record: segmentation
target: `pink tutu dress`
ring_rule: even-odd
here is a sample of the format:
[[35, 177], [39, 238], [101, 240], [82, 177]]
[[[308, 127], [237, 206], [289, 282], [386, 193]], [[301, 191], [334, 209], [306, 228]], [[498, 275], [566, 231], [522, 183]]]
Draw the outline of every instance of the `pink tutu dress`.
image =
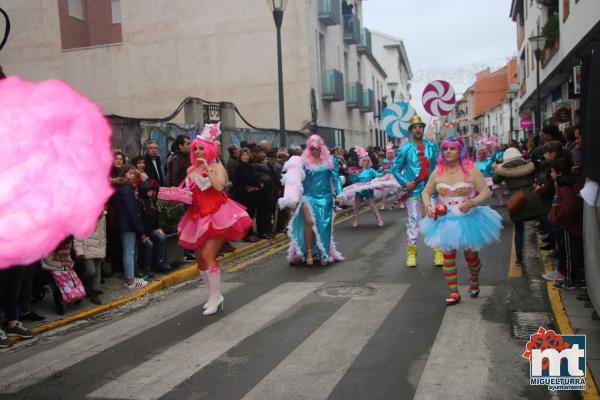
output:
[[191, 187], [193, 201], [192, 206], [187, 210], [178, 225], [179, 239], [179, 245], [185, 248], [194, 250], [200, 247], [207, 239], [216, 237], [225, 239], [229, 241], [241, 240], [253, 225], [253, 221], [245, 210], [243, 206], [228, 197], [226, 193], [215, 190], [212, 186], [203, 191], [193, 182]]

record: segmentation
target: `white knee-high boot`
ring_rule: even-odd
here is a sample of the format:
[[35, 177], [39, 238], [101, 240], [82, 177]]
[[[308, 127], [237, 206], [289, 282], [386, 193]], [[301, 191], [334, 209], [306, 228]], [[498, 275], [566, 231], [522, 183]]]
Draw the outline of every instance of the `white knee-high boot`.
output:
[[[204, 270], [199, 270], [200, 275], [202, 279], [206, 285], [209, 290], [209, 294], [210, 293], [210, 289], [208, 276], [208, 272]], [[203, 309], [205, 309], [207, 308], [208, 300], [203, 304]]]
[[221, 282], [220, 277], [220, 270], [218, 266], [214, 266], [208, 269], [207, 276], [209, 284], [209, 298], [203, 315], [210, 315], [214, 314], [218, 311], [219, 307], [223, 308], [224, 299], [220, 291]]

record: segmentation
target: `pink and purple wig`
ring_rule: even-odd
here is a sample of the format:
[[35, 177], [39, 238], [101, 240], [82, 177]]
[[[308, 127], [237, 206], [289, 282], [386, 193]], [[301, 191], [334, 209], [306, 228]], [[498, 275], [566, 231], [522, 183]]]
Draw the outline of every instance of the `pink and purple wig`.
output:
[[[323, 140], [319, 135], [313, 133], [307, 140], [306, 144], [306, 148], [302, 154], [302, 158], [304, 162], [304, 165], [310, 168], [321, 167], [325, 162], [329, 169], [333, 167], [333, 165], [329, 153], [328, 149]], [[311, 147], [316, 147], [320, 149], [320, 159], [318, 160], [313, 157], [311, 151], [310, 152]]]
[[213, 142], [208, 141], [197, 136], [191, 144], [190, 151], [190, 158], [192, 166], [196, 166], [198, 163], [194, 154], [195, 149], [199, 146], [202, 146], [204, 150], [204, 157], [206, 161], [209, 165], [215, 162], [217, 158], [217, 144]]
[[450, 147], [454, 147], [459, 149], [459, 161], [464, 175], [467, 180], [469, 176], [469, 169], [473, 167], [474, 165], [473, 161], [470, 159], [466, 145], [459, 138], [454, 140], [448, 139], [442, 142], [438, 156], [436, 171], [438, 175], [444, 174], [443, 173], [445, 165], [444, 153], [444, 149]]

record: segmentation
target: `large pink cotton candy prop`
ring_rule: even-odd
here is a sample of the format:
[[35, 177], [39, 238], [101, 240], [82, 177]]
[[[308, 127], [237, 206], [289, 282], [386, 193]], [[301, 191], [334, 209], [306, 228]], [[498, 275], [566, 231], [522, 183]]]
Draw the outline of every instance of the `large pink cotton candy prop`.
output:
[[11, 77], [0, 81], [0, 148], [3, 154], [0, 158], [0, 268], [33, 262], [47, 255], [69, 234], [85, 237], [93, 231], [98, 217], [112, 191], [108, 178], [112, 157], [110, 143], [111, 130], [98, 107], [61, 81], [51, 80], [39, 83], [28, 82], [17, 77]]

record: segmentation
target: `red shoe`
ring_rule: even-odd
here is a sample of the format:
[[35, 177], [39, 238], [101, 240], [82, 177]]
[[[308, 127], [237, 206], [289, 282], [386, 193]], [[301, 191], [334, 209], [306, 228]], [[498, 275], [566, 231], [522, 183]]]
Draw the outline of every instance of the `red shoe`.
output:
[[471, 298], [477, 298], [480, 292], [479, 286], [470, 286], [469, 293]]
[[444, 300], [447, 306], [450, 306], [458, 304], [460, 302], [461, 298], [460, 296], [456, 297], [456, 295], [450, 295], [452, 296]]

